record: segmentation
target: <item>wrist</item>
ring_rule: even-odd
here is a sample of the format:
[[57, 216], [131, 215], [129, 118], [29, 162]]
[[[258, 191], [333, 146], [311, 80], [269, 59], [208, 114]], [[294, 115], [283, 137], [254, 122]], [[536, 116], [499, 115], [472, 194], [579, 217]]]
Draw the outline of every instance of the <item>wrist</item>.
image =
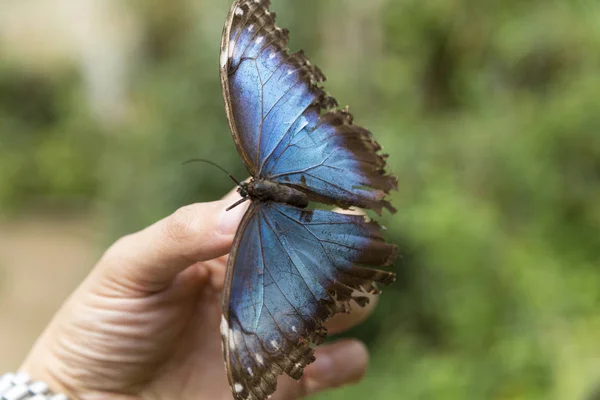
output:
[[[17, 374], [24, 377], [28, 377], [30, 382], [42, 382], [46, 385], [49, 392], [55, 394], [61, 394], [65, 397], [57, 397], [56, 400], [74, 400], [78, 399], [66, 385], [61, 382], [53, 371], [52, 364], [46, 359], [49, 357], [44, 357], [35, 351], [27, 357], [20, 367]], [[55, 400], [51, 395], [46, 398]], [[1, 396], [0, 400], [5, 400]], [[42, 400], [43, 398], [38, 399]]]
[[18, 373], [7, 373], [0, 376], [0, 399], [5, 400], [69, 400], [69, 397], [62, 393], [53, 392], [50, 387], [46, 382], [38, 380], [32, 380], [29, 375], [23, 372]]

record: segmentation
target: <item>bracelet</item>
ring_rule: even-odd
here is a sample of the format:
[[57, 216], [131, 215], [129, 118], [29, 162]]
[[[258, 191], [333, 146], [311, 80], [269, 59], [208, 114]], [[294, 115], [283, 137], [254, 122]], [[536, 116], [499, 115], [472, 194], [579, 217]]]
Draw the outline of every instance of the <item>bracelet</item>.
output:
[[65, 394], [55, 394], [51, 392], [47, 384], [41, 381], [32, 381], [28, 375], [24, 373], [8, 373], [0, 376], [0, 400], [70, 400]]

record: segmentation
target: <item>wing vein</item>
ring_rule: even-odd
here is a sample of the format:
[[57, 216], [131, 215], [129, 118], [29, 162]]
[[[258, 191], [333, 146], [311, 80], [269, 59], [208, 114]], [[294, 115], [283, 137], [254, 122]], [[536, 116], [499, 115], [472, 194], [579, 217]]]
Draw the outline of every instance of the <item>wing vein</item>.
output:
[[288, 250], [277, 234], [276, 229], [271, 225], [271, 221], [267, 218], [265, 218], [265, 220], [275, 235], [282, 248], [283, 248], [285, 253], [294, 267], [298, 273], [300, 277], [304, 282], [307, 287], [308, 287], [309, 291], [317, 303], [318, 305], [319, 300], [320, 300], [313, 291], [309, 284], [307, 283], [305, 278], [303, 274], [300, 272]]
[[270, 175], [270, 179], [273, 179], [291, 175], [304, 173], [323, 166], [336, 170], [343, 172], [346, 170], [330, 165], [325, 164], [338, 150], [342, 150], [339, 147], [333, 150], [323, 161], [322, 160], [319, 164], [313, 165], [302, 170], [291, 171], [271, 176]]
[[[322, 242], [319, 237], [315, 235], [312, 231], [308, 229], [301, 223], [288, 215], [277, 209], [275, 210], [293, 222], [301, 227], [316, 239], [322, 249], [330, 264], [332, 266], [337, 270], [337, 266], [336, 265], [332, 260], [330, 256], [325, 248], [322, 243]], [[331, 283], [331, 282], [328, 278], [327, 280]]]
[[[270, 270], [269, 270], [264, 262], [264, 252], [262, 244], [262, 236], [259, 231], [259, 236], [261, 244], [261, 251], [263, 259], [263, 266], [265, 270], [269, 275], [285, 299], [301, 318], [306, 324], [306, 320], [302, 316], [302, 315], [299, 311], [293, 304], [279, 285], [279, 284], [274, 278]], [[277, 235], [276, 233], [271, 226], [270, 227], [276, 237]], [[290, 259], [290, 260], [296, 269], [294, 262]], [[267, 217], [264, 217], [265, 222], [266, 221]], [[296, 272], [300, 274], [299, 271]], [[284, 247], [283, 245], [282, 243], [282, 247]], [[261, 311], [262, 314], [262, 308]], [[308, 288], [308, 283], [307, 286]]]
[[[271, 150], [268, 155], [264, 158], [261, 164], [259, 169], [258, 176], [261, 176], [264, 167], [279, 145], [280, 145], [290, 132], [291, 128], [295, 126], [296, 122], [304, 115], [301, 112], [295, 120], [290, 123], [290, 125], [286, 131], [281, 137], [277, 143]], [[287, 145], [285, 149], [284, 147], [284, 152], [288, 147]]]
[[254, 62], [256, 69], [258, 78], [260, 82], [260, 86], [261, 88], [260, 92], [261, 108], [261, 119], [259, 131], [258, 140], [256, 159], [256, 165], [260, 165], [261, 144], [262, 140], [264, 124], [265, 118], [263, 118], [264, 112], [264, 98], [265, 100], [262, 80], [256, 59]]

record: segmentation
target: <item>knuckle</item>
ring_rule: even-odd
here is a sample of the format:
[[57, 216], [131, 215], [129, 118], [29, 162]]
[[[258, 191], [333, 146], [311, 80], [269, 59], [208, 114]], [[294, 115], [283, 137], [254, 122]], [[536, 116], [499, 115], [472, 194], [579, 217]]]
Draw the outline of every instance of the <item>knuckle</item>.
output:
[[187, 242], [199, 235], [201, 230], [198, 223], [196, 206], [184, 206], [175, 211], [171, 216], [166, 219], [164, 230], [166, 237], [171, 240], [178, 243]]
[[98, 264], [107, 265], [119, 265], [123, 264], [130, 247], [131, 247], [131, 242], [133, 238], [133, 234], [129, 234], [120, 238], [111, 245], [102, 255], [100, 259]]

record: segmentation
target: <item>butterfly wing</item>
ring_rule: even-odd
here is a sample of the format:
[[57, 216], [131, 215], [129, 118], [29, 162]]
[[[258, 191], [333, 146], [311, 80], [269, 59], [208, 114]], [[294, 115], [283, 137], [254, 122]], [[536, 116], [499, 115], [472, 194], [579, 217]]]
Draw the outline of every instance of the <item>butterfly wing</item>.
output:
[[308, 194], [309, 199], [346, 208], [353, 205], [378, 211], [385, 207], [393, 212], [393, 208], [384, 196], [397, 186], [396, 178], [385, 174], [385, 156], [377, 153], [381, 149], [368, 130], [353, 124], [352, 116], [345, 110], [336, 110], [336, 101], [326, 93], [320, 85], [325, 79], [321, 71], [309, 61], [302, 52], [291, 54], [287, 51], [288, 33], [275, 25], [275, 15], [268, 10], [269, 0], [237, 0], [232, 7], [223, 33], [221, 56], [221, 79], [227, 114], [235, 143], [248, 169], [253, 176], [296, 187]]
[[284, 55], [271, 51], [282, 46], [287, 40], [288, 32], [275, 27], [272, 14], [268, 10], [270, 0], [236, 0], [229, 13], [222, 37], [220, 61], [220, 71], [222, 88], [226, 112], [235, 144], [245, 164], [252, 176], [257, 176], [260, 162], [261, 144], [263, 140], [273, 140], [282, 133], [268, 131], [263, 135], [268, 104], [276, 97], [277, 93], [270, 94], [265, 88], [264, 83], [272, 70], [281, 62]]
[[346, 215], [323, 210], [307, 211], [279, 203], [256, 203], [251, 205], [240, 226], [229, 260], [223, 300], [223, 317], [221, 329], [225, 362], [231, 387], [236, 400], [262, 400], [275, 391], [278, 374], [286, 373], [297, 380], [301, 377], [304, 367], [315, 360], [310, 343], [320, 344], [326, 337], [323, 322], [337, 312], [348, 311], [351, 298], [361, 305], [368, 303], [368, 298], [358, 292], [378, 294], [377, 284], [390, 284], [395, 278], [393, 273], [365, 267], [390, 265], [396, 254], [396, 247], [384, 242], [378, 225], [373, 222], [366, 222], [362, 216]]

